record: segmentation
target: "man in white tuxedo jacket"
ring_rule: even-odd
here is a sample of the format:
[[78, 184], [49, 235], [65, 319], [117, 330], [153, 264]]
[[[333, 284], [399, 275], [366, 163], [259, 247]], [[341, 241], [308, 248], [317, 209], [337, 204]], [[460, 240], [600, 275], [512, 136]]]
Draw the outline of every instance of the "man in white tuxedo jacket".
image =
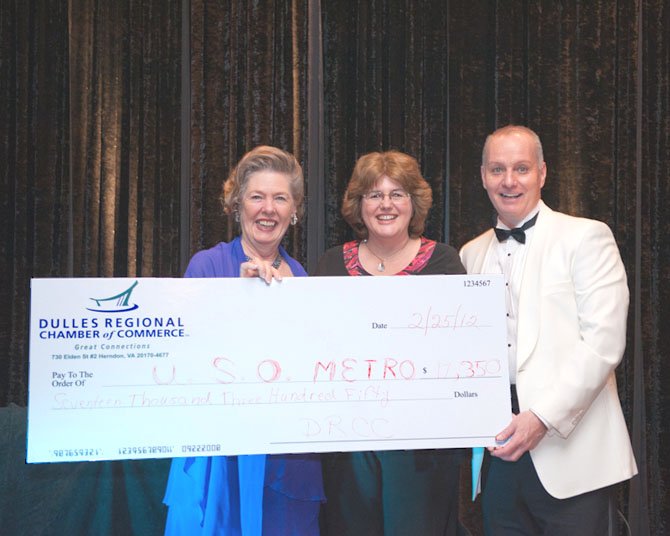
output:
[[485, 532], [490, 535], [607, 535], [609, 498], [612, 485], [632, 477], [637, 470], [617, 391], [614, 371], [624, 354], [629, 296], [624, 268], [611, 230], [602, 222], [569, 216], [552, 210], [540, 200], [547, 170], [538, 136], [526, 127], [506, 126], [489, 135], [484, 146], [481, 171], [482, 182], [497, 213], [497, 229], [490, 229], [462, 247], [461, 256], [468, 273], [501, 273], [505, 275], [507, 300], [507, 326], [513, 408], [511, 423], [495, 437], [499, 446], [489, 448], [483, 483], [482, 498]]

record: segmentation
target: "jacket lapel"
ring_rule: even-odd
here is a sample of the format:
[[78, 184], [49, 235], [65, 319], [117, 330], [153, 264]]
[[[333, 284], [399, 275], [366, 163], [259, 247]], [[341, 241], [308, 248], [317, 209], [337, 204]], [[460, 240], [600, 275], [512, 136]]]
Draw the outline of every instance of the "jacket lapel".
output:
[[472, 273], [477, 274], [481, 274], [491, 252], [493, 241], [495, 239], [495, 235], [492, 229], [485, 232], [485, 234], [480, 247], [476, 250], [475, 257], [472, 262], [472, 267], [468, 270]]
[[517, 371], [521, 370], [524, 364], [536, 346], [539, 337], [540, 315], [540, 294], [542, 286], [542, 281], [544, 252], [550, 241], [550, 236], [552, 227], [553, 211], [541, 201], [540, 206], [540, 212], [530, 244], [522, 274], [521, 288], [519, 297], [518, 312], [517, 353]]

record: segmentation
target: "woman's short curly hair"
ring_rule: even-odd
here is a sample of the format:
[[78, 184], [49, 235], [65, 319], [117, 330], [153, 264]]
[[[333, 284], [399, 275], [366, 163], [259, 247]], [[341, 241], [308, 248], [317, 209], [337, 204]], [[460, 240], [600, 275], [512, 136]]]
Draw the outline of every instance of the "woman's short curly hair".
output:
[[406, 191], [410, 193], [413, 211], [408, 230], [409, 236], [413, 238], [420, 237], [425, 228], [425, 222], [429, 211], [432, 205], [432, 191], [430, 186], [421, 174], [418, 163], [415, 158], [399, 151], [391, 150], [384, 152], [371, 152], [360, 157], [357, 161], [344, 195], [342, 210], [343, 217], [352, 228], [359, 239], [364, 239], [368, 237], [368, 231], [361, 216], [362, 196], [373, 189], [381, 177], [385, 176], [396, 182]]
[[289, 179], [290, 192], [296, 207], [296, 213], [299, 219], [303, 214], [304, 190], [304, 181], [302, 168], [293, 155], [275, 147], [269, 146], [257, 146], [244, 155], [230, 173], [228, 177], [223, 183], [220, 198], [224, 212], [229, 215], [234, 213], [238, 209], [241, 199], [246, 191], [249, 179], [254, 173], [267, 170], [285, 174]]

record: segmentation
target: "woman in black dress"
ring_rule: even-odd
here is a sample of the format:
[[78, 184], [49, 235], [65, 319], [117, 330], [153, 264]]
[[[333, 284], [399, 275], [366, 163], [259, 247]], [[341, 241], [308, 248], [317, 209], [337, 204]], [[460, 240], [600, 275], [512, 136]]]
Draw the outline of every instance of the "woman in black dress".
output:
[[[412, 450], [337, 453], [327, 454], [322, 457], [327, 504], [322, 508], [323, 526], [328, 536], [389, 536], [393, 535], [450, 536], [458, 534], [458, 504], [459, 470], [462, 454], [460, 450]], [[358, 160], [344, 196], [342, 214], [357, 236], [356, 240], [331, 248], [320, 258], [315, 276], [375, 276], [441, 274], [464, 274], [465, 270], [455, 249], [422, 236], [427, 215], [432, 203], [432, 189], [422, 176], [417, 161], [409, 155], [395, 151], [368, 153]]]

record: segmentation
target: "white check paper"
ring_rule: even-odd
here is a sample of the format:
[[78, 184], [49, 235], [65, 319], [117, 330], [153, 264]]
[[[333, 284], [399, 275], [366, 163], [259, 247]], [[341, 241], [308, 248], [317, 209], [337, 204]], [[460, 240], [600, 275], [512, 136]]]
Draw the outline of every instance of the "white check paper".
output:
[[219, 455], [463, 447], [493, 445], [495, 435], [509, 422], [510, 410], [506, 347], [503, 280], [499, 275], [465, 276], [288, 278], [268, 285], [258, 279], [174, 279], [170, 278], [32, 279], [27, 462], [49, 462]]

